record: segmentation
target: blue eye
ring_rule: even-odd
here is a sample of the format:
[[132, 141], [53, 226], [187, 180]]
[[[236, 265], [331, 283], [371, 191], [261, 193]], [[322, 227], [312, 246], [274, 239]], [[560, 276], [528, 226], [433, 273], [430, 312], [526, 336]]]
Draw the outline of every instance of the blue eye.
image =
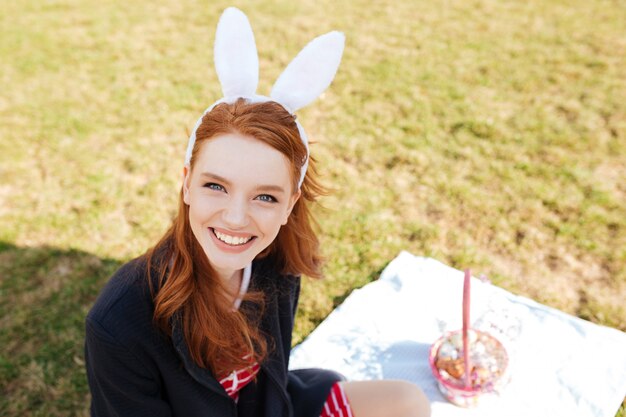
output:
[[203, 186], [212, 190], [219, 191], [225, 191], [224, 187], [216, 183], [207, 183]]
[[262, 194], [257, 197], [258, 200], [271, 203], [275, 203], [279, 201], [274, 197], [270, 195], [266, 194]]

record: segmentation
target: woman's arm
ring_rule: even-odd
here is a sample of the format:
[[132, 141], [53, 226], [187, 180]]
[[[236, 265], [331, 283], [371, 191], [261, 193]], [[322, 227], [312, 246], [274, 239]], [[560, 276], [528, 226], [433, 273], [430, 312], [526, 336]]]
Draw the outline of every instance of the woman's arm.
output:
[[124, 346], [97, 322], [87, 318], [86, 326], [85, 357], [88, 381], [92, 395], [91, 410], [91, 417], [118, 416], [125, 416], [168, 417], [172, 415], [170, 407], [160, 396], [160, 384], [157, 375], [149, 370], [137, 356]]

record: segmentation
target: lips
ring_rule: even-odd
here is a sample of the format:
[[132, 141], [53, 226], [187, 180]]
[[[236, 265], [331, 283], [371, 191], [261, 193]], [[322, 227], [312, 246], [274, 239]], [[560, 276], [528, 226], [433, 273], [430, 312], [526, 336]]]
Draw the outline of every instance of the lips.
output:
[[217, 246], [228, 251], [241, 251], [247, 249], [256, 238], [256, 236], [249, 234], [231, 232], [223, 229], [209, 228], [212, 237]]

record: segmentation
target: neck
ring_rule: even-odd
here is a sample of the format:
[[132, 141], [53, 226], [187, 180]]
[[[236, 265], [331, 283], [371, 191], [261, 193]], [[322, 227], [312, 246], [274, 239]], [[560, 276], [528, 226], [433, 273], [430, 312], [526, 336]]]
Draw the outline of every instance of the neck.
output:
[[229, 294], [236, 298], [239, 292], [243, 275], [243, 271], [241, 268], [240, 270], [230, 271], [216, 271], [220, 279], [224, 284], [227, 289]]

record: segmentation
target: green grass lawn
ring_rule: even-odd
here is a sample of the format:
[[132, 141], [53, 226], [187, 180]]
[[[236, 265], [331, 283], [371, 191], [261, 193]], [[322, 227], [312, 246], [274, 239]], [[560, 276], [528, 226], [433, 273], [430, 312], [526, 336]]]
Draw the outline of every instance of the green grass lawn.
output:
[[[261, 72], [260, 93], [265, 95], [286, 64], [313, 36], [338, 28], [348, 37], [343, 61], [332, 87], [313, 105], [298, 114], [309, 135], [325, 181], [334, 191], [317, 210], [327, 262], [325, 280], [305, 283], [294, 338], [299, 343], [350, 291], [372, 281], [401, 249], [485, 274], [501, 287], [594, 322], [626, 331], [626, 88], [626, 3], [620, 0], [529, 1], [495, 0], [457, 1], [315, 1], [236, 2], [250, 17], [259, 47]], [[89, 396], [83, 363], [83, 319], [103, 284], [122, 263], [142, 253], [162, 235], [175, 211], [188, 132], [204, 108], [222, 95], [211, 61], [215, 25], [222, 10], [232, 3], [220, 1], [24, 1], [3, 3], [0, 18], [0, 389], [0, 415], [86, 416]]]

